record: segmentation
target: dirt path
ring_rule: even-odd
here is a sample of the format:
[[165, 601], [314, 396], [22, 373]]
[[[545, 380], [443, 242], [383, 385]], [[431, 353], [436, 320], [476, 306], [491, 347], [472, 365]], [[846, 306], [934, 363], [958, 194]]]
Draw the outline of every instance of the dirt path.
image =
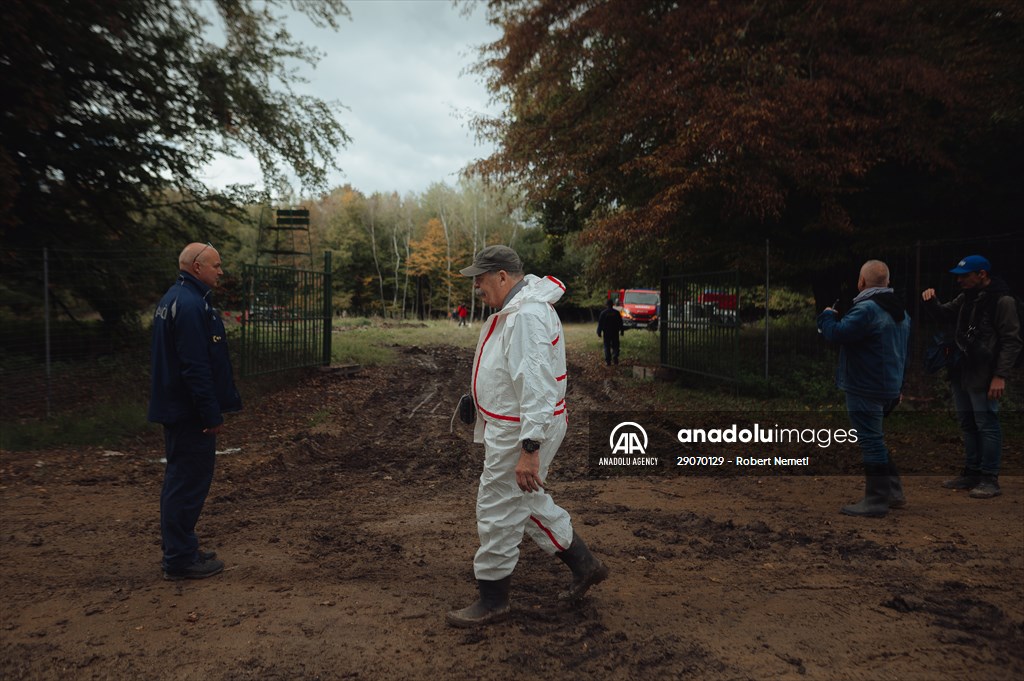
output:
[[[527, 543], [513, 580], [515, 614], [509, 622], [476, 632], [449, 629], [442, 614], [473, 599], [474, 500], [481, 455], [464, 428], [449, 434], [450, 413], [470, 371], [471, 352], [452, 348], [408, 349], [401, 367], [366, 370], [355, 377], [316, 373], [230, 420], [214, 486], [198, 531], [229, 566], [223, 575], [200, 582], [172, 583], [159, 580], [158, 496], [162, 472], [157, 434], [113, 451], [3, 453], [0, 462], [0, 591], [1, 678], [304, 679], [663, 679], [1021, 679], [1024, 671], [1024, 479], [1003, 477], [1004, 496], [984, 503], [940, 488], [935, 477], [907, 477], [908, 509], [881, 520], [850, 519], [837, 513], [838, 505], [859, 497], [861, 482], [853, 477], [680, 478], [657, 476], [591, 480], [586, 474], [584, 421], [574, 420], [550, 481], [556, 498], [572, 513], [581, 532], [613, 569], [612, 577], [576, 608], [559, 607], [554, 597], [568, 579], [566, 568]], [[631, 408], [650, 399], [647, 387], [571, 356], [569, 404], [574, 412]]]

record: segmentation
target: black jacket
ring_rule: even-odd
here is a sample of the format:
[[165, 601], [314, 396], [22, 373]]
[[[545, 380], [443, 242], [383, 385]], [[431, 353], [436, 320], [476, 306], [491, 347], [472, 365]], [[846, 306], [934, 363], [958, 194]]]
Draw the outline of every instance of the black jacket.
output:
[[976, 391], [988, 390], [993, 376], [1007, 378], [1021, 350], [1020, 325], [1015, 301], [1003, 279], [994, 276], [990, 284], [982, 289], [963, 292], [948, 303], [942, 304], [934, 298], [926, 303], [926, 309], [933, 315], [944, 321], [955, 322], [955, 339], [958, 346], [964, 353], [965, 358], [958, 370], [959, 378], [964, 389]]
[[623, 324], [620, 312], [613, 308], [606, 308], [599, 315], [597, 331], [597, 335], [600, 336], [604, 333], [606, 338], [612, 338], [618, 335], [624, 335], [624, 331]]

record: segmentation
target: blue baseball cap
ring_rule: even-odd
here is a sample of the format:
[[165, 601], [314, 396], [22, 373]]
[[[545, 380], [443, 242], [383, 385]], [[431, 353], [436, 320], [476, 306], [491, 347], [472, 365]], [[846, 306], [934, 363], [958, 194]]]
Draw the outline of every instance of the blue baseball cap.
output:
[[971, 255], [962, 259], [958, 262], [956, 267], [949, 271], [954, 274], [960, 275], [984, 270], [991, 273], [991, 265], [988, 259], [980, 255]]

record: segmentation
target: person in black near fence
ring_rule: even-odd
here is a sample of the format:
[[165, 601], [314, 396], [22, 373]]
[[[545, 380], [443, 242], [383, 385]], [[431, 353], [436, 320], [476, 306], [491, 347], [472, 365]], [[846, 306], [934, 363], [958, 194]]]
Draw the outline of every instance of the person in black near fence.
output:
[[613, 362], [618, 365], [620, 350], [620, 336], [624, 335], [624, 328], [620, 312], [614, 308], [612, 299], [608, 298], [607, 307], [600, 313], [597, 328], [597, 335], [603, 338], [606, 365], [610, 366]]

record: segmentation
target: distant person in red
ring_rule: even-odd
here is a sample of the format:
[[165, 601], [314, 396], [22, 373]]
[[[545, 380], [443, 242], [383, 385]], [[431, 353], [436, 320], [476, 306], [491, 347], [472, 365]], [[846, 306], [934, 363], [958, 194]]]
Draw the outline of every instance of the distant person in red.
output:
[[464, 304], [460, 304], [457, 309], [457, 313], [459, 320], [459, 326], [466, 326], [467, 324], [468, 310]]
[[624, 334], [624, 328], [620, 312], [613, 305], [613, 301], [610, 297], [607, 302], [607, 307], [600, 313], [597, 330], [597, 334], [600, 338], [603, 334], [606, 365], [610, 366], [614, 362], [617, 366], [620, 352], [620, 336]]

